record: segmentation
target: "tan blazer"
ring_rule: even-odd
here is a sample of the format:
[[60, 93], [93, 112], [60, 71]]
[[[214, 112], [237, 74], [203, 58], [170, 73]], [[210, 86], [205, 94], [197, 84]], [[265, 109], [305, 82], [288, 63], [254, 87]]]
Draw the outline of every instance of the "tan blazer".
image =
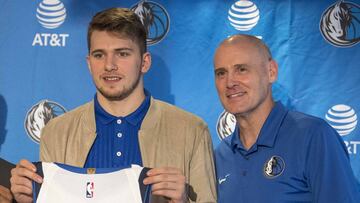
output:
[[[168, 166], [180, 168], [186, 177], [186, 181], [188, 185], [187, 190], [190, 202], [216, 202], [216, 192], [214, 166], [211, 138], [206, 124], [199, 118], [170, 104], [151, 98], [150, 106], [139, 131], [139, 141], [143, 165], [151, 168]], [[93, 101], [53, 119], [42, 129], [40, 147], [40, 160], [47, 162], [57, 162], [79, 167], [83, 167], [90, 149], [96, 137], [96, 129], [94, 109]], [[152, 197], [153, 202], [167, 202], [164, 198]]]

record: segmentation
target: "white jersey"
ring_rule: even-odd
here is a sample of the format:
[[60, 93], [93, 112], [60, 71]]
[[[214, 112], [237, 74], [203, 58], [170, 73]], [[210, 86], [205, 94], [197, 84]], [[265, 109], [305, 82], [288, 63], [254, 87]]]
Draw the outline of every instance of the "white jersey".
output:
[[34, 183], [34, 200], [38, 203], [68, 203], [72, 202], [81, 203], [113, 203], [117, 202], [136, 203], [141, 203], [149, 201], [150, 186], [141, 185], [143, 178], [145, 178], [147, 169], [133, 164], [130, 168], [102, 169], [70, 167], [66, 165], [53, 163], [39, 162], [37, 165], [38, 173], [43, 176], [43, 182], [41, 185]]

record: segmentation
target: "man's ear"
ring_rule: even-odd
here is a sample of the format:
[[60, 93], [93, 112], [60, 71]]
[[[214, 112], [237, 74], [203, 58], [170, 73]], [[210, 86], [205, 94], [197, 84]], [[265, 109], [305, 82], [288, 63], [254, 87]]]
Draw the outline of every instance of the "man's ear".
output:
[[141, 72], [144, 73], [148, 72], [151, 66], [151, 54], [148, 52], [147, 52], [143, 54], [142, 59], [142, 63]]
[[87, 64], [90, 74], [92, 74], [90, 63], [90, 58], [89, 60], [90, 56], [88, 54], [86, 57]]
[[278, 76], [278, 65], [276, 61], [271, 59], [269, 62], [269, 70], [268, 75], [269, 73], [269, 79], [270, 83], [274, 83], [277, 80]]

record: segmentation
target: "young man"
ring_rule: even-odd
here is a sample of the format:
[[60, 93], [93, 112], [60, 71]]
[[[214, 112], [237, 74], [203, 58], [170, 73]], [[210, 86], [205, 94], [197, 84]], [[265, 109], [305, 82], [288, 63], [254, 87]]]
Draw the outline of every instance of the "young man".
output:
[[[76, 109], [50, 121], [42, 131], [40, 147], [40, 161], [63, 163], [79, 167], [115, 167], [123, 165], [136, 164], [154, 168], [147, 173], [149, 177], [144, 180], [144, 184], [152, 184], [153, 202], [216, 202], [216, 194], [211, 139], [206, 125], [202, 120], [195, 116], [171, 105], [152, 98], [143, 85], [143, 75], [149, 70], [151, 63], [151, 56], [146, 50], [146, 32], [137, 15], [127, 9], [113, 8], [97, 13], [89, 24], [88, 35], [89, 54], [87, 60], [90, 72], [97, 90], [93, 101], [81, 106]], [[43, 181], [35, 172], [34, 165], [23, 159], [12, 172], [11, 189], [17, 202], [32, 202], [32, 188], [30, 180]]]
[[271, 89], [272, 84], [276, 81], [278, 73], [278, 65], [272, 58], [268, 47], [260, 40], [253, 36], [245, 35], [235, 35], [222, 42], [216, 51], [214, 60], [216, 88], [220, 99], [225, 109], [236, 117], [237, 124], [234, 133], [223, 141], [216, 150], [215, 154], [216, 168], [218, 179], [218, 194], [220, 203], [235, 202], [331, 202], [335, 203], [360, 202], [358, 188], [349, 163], [347, 151], [342, 140], [335, 130], [330, 127], [325, 121], [302, 113], [287, 110], [280, 102], [274, 102]]

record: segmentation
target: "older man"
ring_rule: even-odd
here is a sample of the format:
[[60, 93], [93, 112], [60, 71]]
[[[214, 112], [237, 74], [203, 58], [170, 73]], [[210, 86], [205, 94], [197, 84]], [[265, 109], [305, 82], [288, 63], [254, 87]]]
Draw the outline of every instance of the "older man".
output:
[[276, 81], [278, 73], [278, 66], [272, 57], [268, 47], [259, 39], [253, 36], [245, 35], [235, 35], [224, 40], [216, 51], [214, 61], [216, 85], [220, 100], [227, 111], [235, 115], [237, 123], [235, 131], [218, 146], [215, 153], [216, 167], [218, 178], [219, 203], [236, 202], [272, 202], [276, 203], [285, 202], [330, 202], [335, 203], [360, 202], [359, 191], [349, 163], [347, 151], [341, 138], [324, 120], [297, 112], [290, 111], [279, 102], [275, 102], [272, 96], [271, 86]]

